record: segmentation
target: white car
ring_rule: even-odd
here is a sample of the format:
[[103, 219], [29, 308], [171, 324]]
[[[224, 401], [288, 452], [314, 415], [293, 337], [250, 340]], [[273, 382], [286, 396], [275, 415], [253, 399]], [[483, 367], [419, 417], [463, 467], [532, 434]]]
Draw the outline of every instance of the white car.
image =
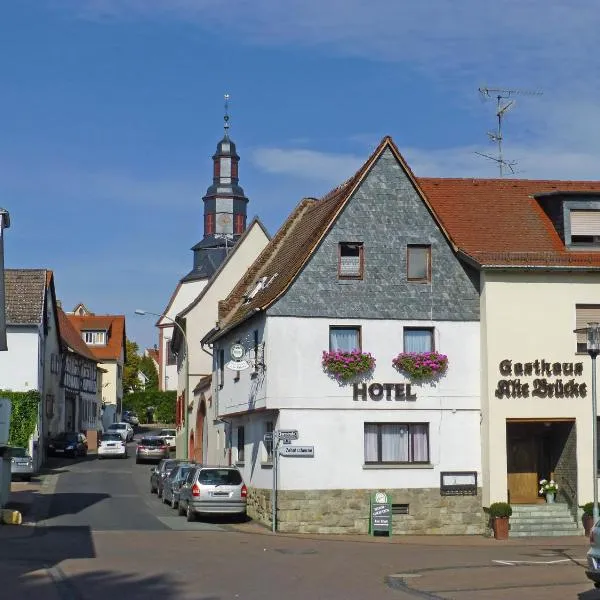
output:
[[129, 442], [133, 439], [134, 433], [132, 426], [128, 423], [122, 422], [113, 423], [106, 429], [106, 433], [116, 433], [120, 434], [122, 438], [125, 442]]
[[161, 429], [157, 435], [157, 437], [163, 438], [168, 445], [171, 449], [176, 447], [176, 429]]
[[127, 458], [127, 446], [120, 433], [104, 433], [102, 436], [98, 449], [98, 458], [113, 457]]

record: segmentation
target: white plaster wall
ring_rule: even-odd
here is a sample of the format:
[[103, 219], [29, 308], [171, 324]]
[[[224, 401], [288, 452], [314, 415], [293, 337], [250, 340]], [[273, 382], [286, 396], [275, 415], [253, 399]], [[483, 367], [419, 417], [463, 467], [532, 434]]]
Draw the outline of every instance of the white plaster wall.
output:
[[8, 351], [0, 353], [0, 387], [8, 390], [19, 391], [38, 390], [41, 377], [39, 354], [39, 336], [37, 327], [26, 328], [22, 327], [18, 328], [9, 326], [7, 332]]
[[[577, 431], [578, 488], [581, 504], [592, 499], [591, 360], [587, 354], [576, 354], [576, 304], [600, 304], [600, 273], [500, 273], [490, 272], [483, 275], [485, 293], [482, 297], [482, 313], [485, 317], [485, 336], [487, 351], [483, 364], [482, 393], [483, 415], [485, 428], [489, 433], [484, 454], [484, 503], [507, 500], [506, 418], [575, 418]], [[574, 378], [579, 383], [587, 382], [588, 396], [584, 398], [496, 398], [494, 394], [499, 379], [506, 379], [499, 373], [499, 362], [508, 358], [515, 362], [529, 362], [542, 358], [552, 362], [583, 362], [583, 376]], [[522, 382], [531, 384], [534, 377], [521, 377]]]

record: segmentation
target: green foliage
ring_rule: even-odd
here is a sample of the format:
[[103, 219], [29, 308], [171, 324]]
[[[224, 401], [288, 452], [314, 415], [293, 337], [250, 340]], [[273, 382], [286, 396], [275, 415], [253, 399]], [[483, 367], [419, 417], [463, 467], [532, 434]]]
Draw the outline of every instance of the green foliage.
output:
[[123, 375], [123, 390], [125, 394], [127, 394], [141, 390], [141, 383], [138, 378], [138, 374], [140, 367], [140, 357], [138, 353], [139, 348], [138, 344], [128, 339], [126, 342], [126, 350], [127, 360], [124, 366]]
[[583, 515], [592, 516], [593, 516], [593, 509], [594, 503], [592, 502], [588, 502], [581, 506], [583, 510]]
[[169, 424], [175, 424], [176, 402], [176, 391], [170, 391], [162, 392], [155, 390], [149, 390], [130, 393], [123, 398], [123, 409], [135, 412], [138, 416], [141, 423], [147, 422], [147, 407], [154, 407], [153, 418], [154, 422]]
[[158, 373], [154, 361], [148, 356], [144, 356], [140, 358], [139, 368], [141, 372], [146, 376], [148, 380], [145, 386], [145, 391], [154, 390], [158, 390]]
[[491, 518], [501, 518], [510, 517], [512, 514], [512, 508], [509, 503], [503, 502], [497, 502], [491, 504], [488, 510]]
[[9, 436], [9, 443], [11, 446], [28, 447], [29, 440], [34, 432], [37, 424], [40, 399], [39, 391], [17, 392], [6, 390], [0, 390], [0, 397], [11, 399], [12, 405], [12, 409]]

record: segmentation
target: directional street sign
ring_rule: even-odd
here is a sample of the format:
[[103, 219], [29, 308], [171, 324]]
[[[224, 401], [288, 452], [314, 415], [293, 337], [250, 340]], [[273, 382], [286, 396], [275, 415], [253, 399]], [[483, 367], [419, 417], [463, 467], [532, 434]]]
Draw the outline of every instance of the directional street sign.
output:
[[273, 432], [275, 437], [283, 441], [290, 441], [297, 440], [299, 436], [298, 430], [286, 429], [282, 429], [280, 430], [276, 430]]
[[274, 441], [273, 440], [273, 434], [272, 432], [268, 432], [264, 434], [264, 438], [263, 439], [265, 443]]
[[284, 456], [297, 457], [314, 457], [314, 446], [301, 446], [287, 445], [280, 448], [280, 455]]

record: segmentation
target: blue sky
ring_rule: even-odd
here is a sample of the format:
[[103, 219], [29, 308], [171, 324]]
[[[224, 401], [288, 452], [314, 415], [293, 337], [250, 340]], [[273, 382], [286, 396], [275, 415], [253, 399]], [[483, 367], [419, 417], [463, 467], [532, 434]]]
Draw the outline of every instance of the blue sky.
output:
[[384, 135], [391, 134], [417, 176], [497, 176], [497, 167], [474, 153], [495, 151], [485, 134], [494, 127], [494, 102], [482, 100], [477, 89], [484, 86], [543, 91], [541, 96], [519, 96], [505, 123], [505, 153], [514, 162], [518, 177], [599, 179], [600, 132], [597, 36], [600, 14], [594, 1], [544, 3], [540, 0], [502, 0], [492, 3], [475, 0], [328, 0], [59, 0], [3, 0], [0, 23], [0, 205], [10, 211], [12, 225], [5, 238], [7, 267], [43, 267], [55, 270], [58, 295], [67, 309], [82, 301], [97, 313], [125, 313], [129, 335], [144, 347], [155, 344], [154, 319], [133, 316], [136, 307], [160, 313], [178, 280], [192, 268], [191, 246], [202, 238], [202, 199], [211, 178], [211, 156], [222, 133], [223, 93], [231, 94], [231, 133], [241, 156], [240, 181], [250, 199], [249, 216], [259, 215], [272, 234], [302, 196], [319, 196], [351, 175]]

